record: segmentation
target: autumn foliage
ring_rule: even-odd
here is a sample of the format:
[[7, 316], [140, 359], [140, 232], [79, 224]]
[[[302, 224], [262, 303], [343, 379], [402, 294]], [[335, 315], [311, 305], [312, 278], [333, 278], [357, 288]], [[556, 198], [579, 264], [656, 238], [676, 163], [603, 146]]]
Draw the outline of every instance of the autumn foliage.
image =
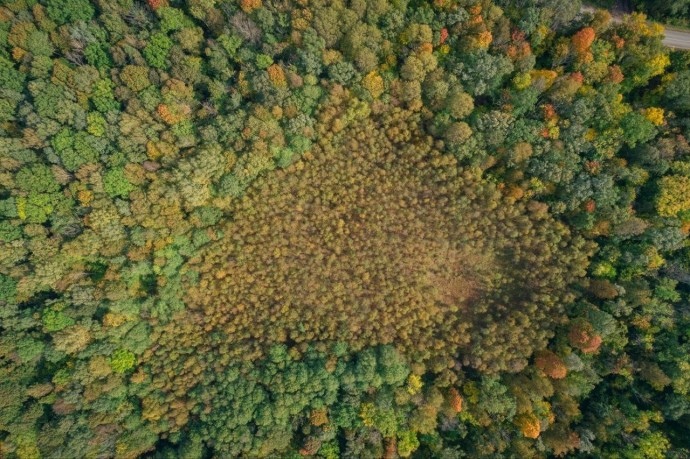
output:
[[574, 51], [579, 54], [582, 54], [589, 50], [590, 47], [594, 41], [596, 34], [593, 28], [589, 27], [585, 27], [573, 35], [572, 39], [572, 43]]
[[589, 322], [581, 321], [572, 324], [568, 335], [568, 339], [572, 346], [577, 348], [584, 353], [589, 354], [597, 352], [602, 343], [602, 338], [594, 332], [592, 325]]
[[[438, 356], [457, 346], [467, 348], [466, 358], [480, 368], [501, 368], [510, 359], [527, 357], [530, 348], [542, 339], [538, 329], [523, 330], [524, 347], [509, 351], [493, 339], [514, 334], [520, 328], [498, 327], [499, 317], [521, 317], [527, 309], [549, 321], [548, 311], [555, 306], [551, 295], [540, 296], [543, 288], [562, 284], [577, 273], [578, 261], [585, 256], [576, 246], [552, 253], [553, 236], [568, 242], [566, 229], [548, 219], [530, 220], [518, 206], [508, 207], [494, 188], [478, 180], [472, 172], [459, 169], [454, 158], [434, 150], [431, 140], [420, 132], [414, 114], [399, 110], [381, 113], [346, 126], [336, 138], [333, 127], [345, 121], [334, 109], [324, 112], [319, 145], [301, 161], [256, 183], [232, 209], [235, 218], [223, 231], [227, 236], [206, 249], [197, 268], [202, 274], [198, 286], [190, 286], [188, 299], [193, 308], [204, 311], [204, 328], [228, 334], [237, 352], [246, 353], [246, 345], [255, 350], [274, 342], [345, 341], [356, 347], [393, 342], [412, 353], [424, 354], [433, 348]], [[516, 296], [509, 309], [501, 305], [500, 297], [513, 295], [513, 285], [531, 285], [532, 296], [529, 300]], [[489, 322], [496, 332], [485, 340], [470, 341], [475, 326]], [[502, 271], [535, 258], [540, 270]], [[473, 209], [494, 206], [495, 212], [480, 217]], [[505, 279], [496, 284], [488, 273], [505, 272]], [[530, 239], [517, 237], [518, 228], [535, 233]], [[529, 248], [538, 245], [546, 250], [537, 253]], [[465, 201], [469, 189], [474, 200]], [[319, 183], [318, 188], [305, 187], [310, 183]], [[456, 214], [467, 216], [458, 221]]]
[[567, 374], [567, 369], [561, 358], [551, 351], [549, 350], [544, 350], [537, 353], [535, 359], [535, 365], [548, 376], [553, 379], [563, 379]]
[[524, 437], [532, 439], [535, 439], [539, 437], [541, 432], [540, 421], [533, 413], [528, 413], [517, 416], [514, 422]]
[[461, 412], [463, 408], [463, 398], [459, 392], [456, 388], [451, 388], [449, 392], [449, 403], [452, 409], [457, 413]]
[[[690, 458], [686, 432], [690, 431], [690, 313], [690, 60], [684, 51], [668, 49], [662, 27], [639, 12], [619, 17], [567, 1], [511, 0], [185, 0], [4, 0], [0, 7], [0, 458], [346, 458], [557, 457]], [[687, 25], [690, 12], [682, 0], [633, 0], [629, 5], [653, 17]]]

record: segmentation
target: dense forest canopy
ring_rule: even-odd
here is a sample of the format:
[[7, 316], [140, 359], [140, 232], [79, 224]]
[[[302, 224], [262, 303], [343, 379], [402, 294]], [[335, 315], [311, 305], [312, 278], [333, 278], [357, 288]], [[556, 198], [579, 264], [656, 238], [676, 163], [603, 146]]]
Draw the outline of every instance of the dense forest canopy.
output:
[[[414, 112], [398, 110], [377, 115], [365, 112], [348, 127], [340, 112], [317, 127], [319, 142], [303, 159], [280, 172], [257, 179], [231, 210], [232, 220], [223, 230], [224, 238], [203, 248], [198, 285], [189, 287], [189, 306], [203, 308], [204, 327], [220, 328], [229, 345], [286, 342], [345, 342], [354, 348], [393, 343], [407, 354], [422, 360], [452, 358], [461, 346], [470, 345], [475, 351], [462, 354], [478, 368], [494, 370], [525, 366], [537, 342], [543, 347], [550, 321], [568, 297], [566, 287], [575, 276], [584, 274], [586, 262], [583, 239], [572, 241], [566, 228], [539, 211], [528, 212], [523, 205], [506, 198], [490, 183], [482, 183], [474, 171], [460, 169], [454, 156], [434, 150], [432, 137], [422, 135]], [[490, 330], [492, 335], [483, 338], [479, 330]]]
[[[386, 458], [541, 457], [684, 458], [690, 454], [690, 54], [662, 47], [663, 28], [636, 13], [615, 22], [607, 11], [580, 12], [580, 3], [560, 0], [5, 0], [0, 9], [0, 456], [10, 458]], [[688, 11], [676, 0], [668, 12], [645, 9], [656, 18], [687, 18]]]

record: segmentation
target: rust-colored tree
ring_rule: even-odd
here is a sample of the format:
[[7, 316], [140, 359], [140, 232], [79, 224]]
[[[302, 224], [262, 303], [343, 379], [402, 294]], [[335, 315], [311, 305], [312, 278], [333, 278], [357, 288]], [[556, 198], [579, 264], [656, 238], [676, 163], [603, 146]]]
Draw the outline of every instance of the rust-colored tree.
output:
[[551, 351], [547, 350], [544, 350], [537, 353], [535, 359], [535, 365], [548, 376], [553, 379], [563, 379], [567, 374], [567, 369], [562, 359], [557, 355]]

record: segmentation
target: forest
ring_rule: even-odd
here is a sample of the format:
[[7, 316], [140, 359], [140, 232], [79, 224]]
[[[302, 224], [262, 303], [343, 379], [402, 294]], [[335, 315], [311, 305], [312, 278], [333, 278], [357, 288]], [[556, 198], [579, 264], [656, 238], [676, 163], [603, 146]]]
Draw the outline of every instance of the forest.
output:
[[4, 0], [0, 2], [0, 457], [9, 459], [412, 458], [541, 458], [684, 459], [690, 452], [690, 52], [663, 47], [664, 27], [646, 18], [677, 24], [690, 20], [688, 1], [631, 1], [637, 11], [616, 21], [607, 10], [585, 11], [578, 0]]

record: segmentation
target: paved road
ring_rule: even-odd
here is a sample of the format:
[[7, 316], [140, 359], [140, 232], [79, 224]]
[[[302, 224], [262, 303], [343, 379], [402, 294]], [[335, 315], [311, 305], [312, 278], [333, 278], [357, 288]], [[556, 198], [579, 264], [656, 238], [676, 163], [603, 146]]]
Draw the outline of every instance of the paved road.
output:
[[664, 45], [669, 46], [667, 47], [678, 49], [690, 50], [690, 32], [681, 30], [671, 29], [667, 27], [665, 31], [665, 37], [663, 41]]
[[[690, 31], [675, 29], [665, 25], [665, 36], [662, 42], [666, 47], [677, 49], [690, 50]], [[615, 22], [620, 22], [622, 18], [621, 12], [612, 12], [612, 17]], [[580, 11], [587, 12], [594, 12], [595, 10], [593, 7], [585, 6]]]

